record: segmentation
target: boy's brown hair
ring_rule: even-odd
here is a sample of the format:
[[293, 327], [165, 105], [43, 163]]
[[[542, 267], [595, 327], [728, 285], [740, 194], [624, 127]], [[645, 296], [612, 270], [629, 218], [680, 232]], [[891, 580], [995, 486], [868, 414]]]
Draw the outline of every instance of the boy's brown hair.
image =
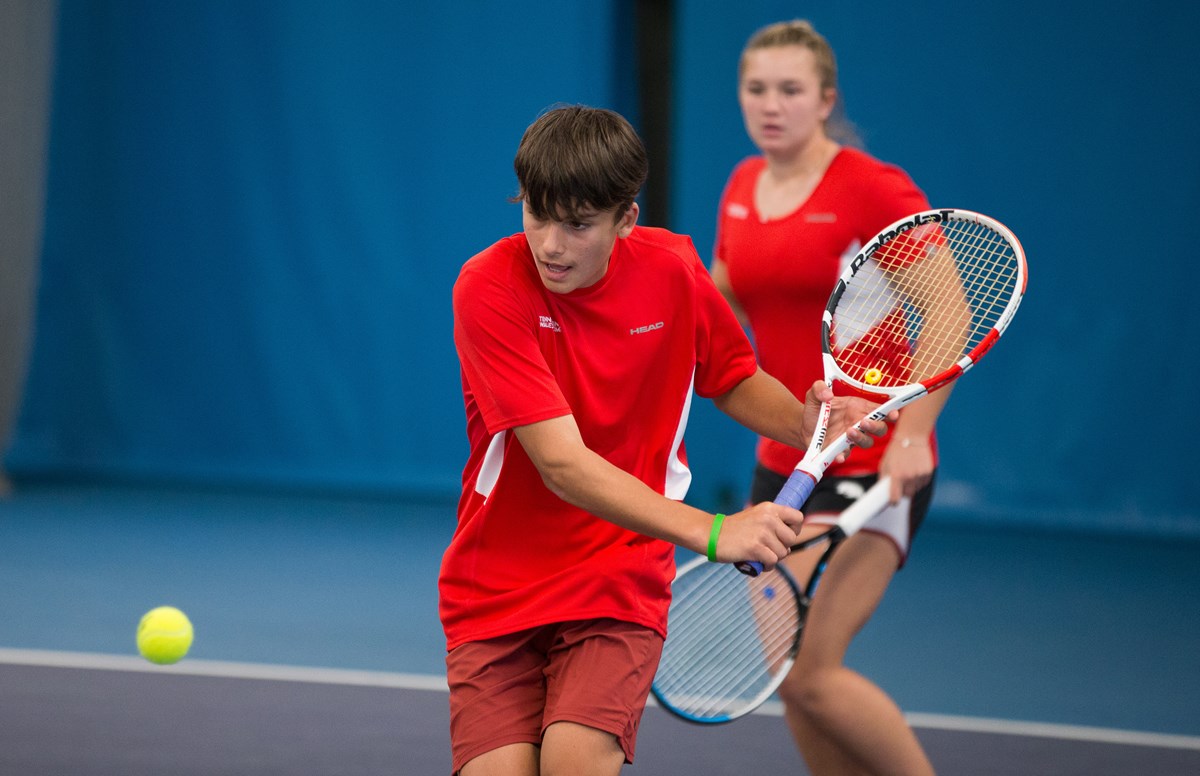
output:
[[627, 120], [610, 110], [574, 105], [553, 108], [540, 116], [525, 132], [513, 162], [520, 189], [513, 201], [525, 201], [534, 216], [541, 220], [579, 220], [581, 211], [592, 209], [600, 211], [616, 208], [614, 220], [618, 220], [633, 203], [648, 175], [648, 158], [643, 143]]

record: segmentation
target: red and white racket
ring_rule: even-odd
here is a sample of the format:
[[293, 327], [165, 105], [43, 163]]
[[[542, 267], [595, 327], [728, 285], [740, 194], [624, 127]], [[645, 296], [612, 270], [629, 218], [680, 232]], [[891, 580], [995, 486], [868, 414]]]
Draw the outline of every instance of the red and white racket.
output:
[[[918, 212], [888, 226], [857, 253], [837, 282], [823, 314], [822, 339], [824, 378], [829, 385], [838, 382], [883, 402], [865, 420], [877, 420], [954, 380], [977, 363], [1007, 328], [1017, 310], [1026, 287], [1027, 273], [1024, 251], [1014, 234], [1000, 222], [976, 212], [956, 209], [940, 209]], [[800, 509], [830, 464], [851, 446], [844, 433], [827, 444], [830, 404], [821, 406], [818, 425], [804, 456], [774, 502]], [[762, 572], [762, 565], [751, 560], [735, 564], [740, 571], [753, 576]]]

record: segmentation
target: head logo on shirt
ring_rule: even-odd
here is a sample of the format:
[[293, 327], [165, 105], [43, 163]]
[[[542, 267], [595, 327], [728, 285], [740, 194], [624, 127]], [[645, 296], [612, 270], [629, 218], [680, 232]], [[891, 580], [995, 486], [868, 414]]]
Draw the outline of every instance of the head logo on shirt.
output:
[[749, 214], [749, 208], [744, 204], [736, 202], [729, 202], [726, 208], [726, 215], [733, 219], [744, 220], [748, 218]]
[[658, 322], [637, 327], [631, 327], [628, 334], [633, 335], [642, 334], [661, 329], [665, 326], [663, 320]]

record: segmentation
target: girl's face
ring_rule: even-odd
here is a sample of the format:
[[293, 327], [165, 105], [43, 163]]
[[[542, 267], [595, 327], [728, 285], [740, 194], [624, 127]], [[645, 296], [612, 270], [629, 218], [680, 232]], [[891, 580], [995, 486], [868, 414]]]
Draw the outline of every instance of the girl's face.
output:
[[825, 137], [824, 125], [834, 106], [836, 94], [833, 88], [822, 89], [815, 56], [808, 48], [796, 45], [754, 49], [745, 55], [739, 86], [739, 99], [747, 132], [753, 142], [765, 154], [787, 154], [797, 152], [814, 140]]

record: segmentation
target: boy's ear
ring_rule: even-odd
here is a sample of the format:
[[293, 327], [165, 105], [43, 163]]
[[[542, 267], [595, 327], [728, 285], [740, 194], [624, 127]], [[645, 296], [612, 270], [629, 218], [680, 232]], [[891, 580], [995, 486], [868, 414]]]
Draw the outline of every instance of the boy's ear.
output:
[[639, 211], [639, 205], [634, 201], [622, 216], [618, 223], [618, 227], [617, 231], [620, 238], [628, 237], [636, 224]]

